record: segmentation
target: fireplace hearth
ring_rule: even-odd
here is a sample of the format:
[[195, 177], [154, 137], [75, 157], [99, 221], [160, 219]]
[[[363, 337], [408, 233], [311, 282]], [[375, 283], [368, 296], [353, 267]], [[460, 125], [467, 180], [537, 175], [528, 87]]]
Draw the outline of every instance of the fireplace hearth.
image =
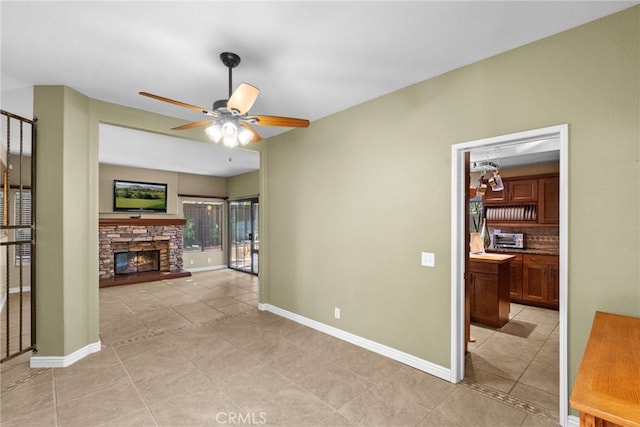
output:
[[144, 250], [142, 251], [136, 251], [118, 252], [114, 253], [114, 271], [116, 275], [120, 275], [135, 274], [143, 272], [158, 271], [160, 270], [160, 250]]

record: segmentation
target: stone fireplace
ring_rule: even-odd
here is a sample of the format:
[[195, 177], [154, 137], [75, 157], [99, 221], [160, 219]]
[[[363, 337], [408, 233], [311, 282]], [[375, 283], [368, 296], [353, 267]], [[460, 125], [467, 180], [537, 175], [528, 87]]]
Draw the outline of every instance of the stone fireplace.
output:
[[131, 218], [115, 218], [99, 220], [99, 267], [100, 287], [107, 286], [161, 280], [165, 278], [190, 276], [190, 273], [183, 270], [182, 250], [182, 237], [185, 219], [153, 219]]

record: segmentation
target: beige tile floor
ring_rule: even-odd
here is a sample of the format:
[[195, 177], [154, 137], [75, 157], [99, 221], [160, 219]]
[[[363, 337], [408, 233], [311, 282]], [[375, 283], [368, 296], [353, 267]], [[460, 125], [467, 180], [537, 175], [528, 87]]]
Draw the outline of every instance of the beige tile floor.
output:
[[471, 334], [477, 341], [469, 344], [469, 353], [466, 358], [465, 373], [466, 381], [482, 385], [532, 403], [544, 411], [552, 419], [558, 419], [559, 401], [559, 316], [557, 311], [511, 303], [510, 320], [504, 327], [498, 329], [471, 324]]
[[[275, 315], [256, 310], [258, 285], [257, 277], [229, 270], [195, 273], [189, 278], [100, 289], [100, 328], [103, 349], [64, 369], [29, 369], [28, 354], [2, 364], [0, 422], [2, 426], [168, 426], [262, 425], [283, 426], [553, 426], [554, 414], [529, 398], [552, 388], [538, 376], [547, 350], [542, 351], [552, 338], [548, 337], [518, 377], [516, 366], [485, 362], [491, 350], [499, 350], [501, 332], [479, 328], [475, 331], [478, 341], [470, 359], [473, 378], [491, 378], [490, 385], [468, 381], [454, 385], [402, 364]], [[537, 313], [523, 308], [520, 327], [539, 321]], [[541, 341], [536, 328], [529, 335]]]
[[14, 293], [10, 294], [3, 307], [0, 317], [0, 359], [3, 359], [11, 355], [25, 350], [31, 348], [31, 316], [30, 305], [31, 292], [23, 292], [22, 294], [18, 293]]

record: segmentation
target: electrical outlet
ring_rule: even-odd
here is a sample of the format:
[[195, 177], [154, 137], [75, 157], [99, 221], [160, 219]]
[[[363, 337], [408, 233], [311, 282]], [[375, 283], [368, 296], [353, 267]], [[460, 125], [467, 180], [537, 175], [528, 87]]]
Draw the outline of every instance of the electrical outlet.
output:
[[190, 265], [193, 265], [194, 264], [194, 260], [190, 260]]
[[336, 319], [340, 319], [341, 313], [341, 312], [340, 308], [334, 308], [334, 316]]
[[207, 262], [210, 263], [211, 263], [211, 258], [207, 258]]
[[422, 252], [421, 255], [421, 265], [427, 267], [434, 267], [435, 265], [435, 254], [430, 252]]

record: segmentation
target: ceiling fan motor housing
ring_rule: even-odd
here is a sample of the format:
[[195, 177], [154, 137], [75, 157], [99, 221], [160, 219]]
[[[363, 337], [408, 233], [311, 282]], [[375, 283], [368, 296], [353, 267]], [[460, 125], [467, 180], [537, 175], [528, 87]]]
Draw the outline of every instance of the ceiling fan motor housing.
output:
[[213, 104], [213, 110], [215, 111], [219, 109], [223, 109], [226, 110], [228, 101], [227, 99], [224, 99], [220, 100], [216, 100]]

